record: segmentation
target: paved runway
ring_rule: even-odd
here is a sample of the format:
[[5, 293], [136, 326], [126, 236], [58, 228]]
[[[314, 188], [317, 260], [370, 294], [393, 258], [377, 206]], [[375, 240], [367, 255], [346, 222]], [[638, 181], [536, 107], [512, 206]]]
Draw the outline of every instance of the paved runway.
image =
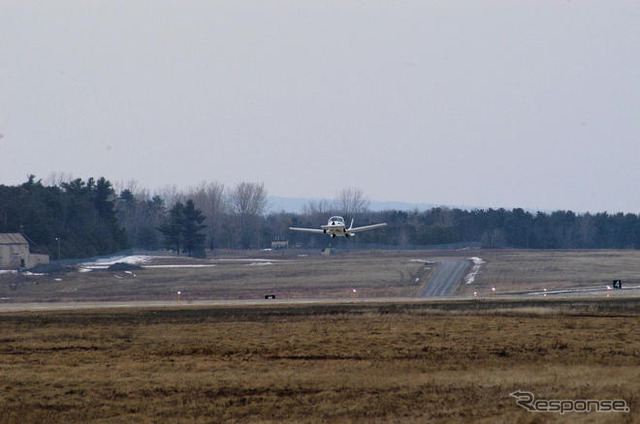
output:
[[438, 265], [432, 275], [423, 288], [419, 293], [420, 297], [428, 297], [451, 296], [458, 285], [464, 277], [472, 264], [469, 260], [463, 259], [444, 259], [437, 261]]

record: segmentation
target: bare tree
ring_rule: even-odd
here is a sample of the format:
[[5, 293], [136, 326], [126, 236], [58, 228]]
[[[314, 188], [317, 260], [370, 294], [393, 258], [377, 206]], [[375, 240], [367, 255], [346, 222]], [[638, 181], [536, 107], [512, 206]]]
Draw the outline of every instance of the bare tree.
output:
[[267, 194], [263, 183], [250, 183], [244, 182], [237, 185], [230, 195], [230, 201], [232, 209], [236, 217], [238, 225], [236, 227], [239, 233], [239, 242], [241, 247], [248, 248], [260, 243], [259, 217], [264, 213], [267, 203]]
[[48, 185], [60, 187], [63, 183], [68, 183], [74, 180], [72, 173], [56, 172], [52, 172], [46, 180], [45, 183]]
[[127, 190], [134, 194], [137, 198], [141, 198], [148, 195], [146, 188], [141, 188], [139, 182], [134, 179], [130, 179], [125, 182], [121, 180], [113, 182], [113, 187], [115, 192], [118, 193], [125, 192], [123, 191]]
[[206, 218], [204, 222], [206, 226], [206, 245], [212, 249], [218, 244], [221, 237], [222, 223], [225, 217], [228, 207], [224, 194], [225, 189], [223, 184], [215, 182], [202, 182], [199, 186], [189, 189], [188, 197], [194, 201], [196, 208], [202, 211]]
[[134, 247], [140, 247], [148, 249], [154, 249], [160, 247], [160, 233], [158, 228], [162, 223], [164, 219], [165, 209], [163, 199], [159, 196], [151, 197], [147, 189], [143, 188], [139, 189], [136, 181], [132, 180], [124, 184], [119, 184], [122, 188], [116, 200], [116, 211], [119, 222], [126, 230], [130, 241]]
[[184, 200], [185, 195], [179, 191], [178, 187], [174, 184], [175, 185], [167, 185], [161, 188], [154, 193], [161, 197], [164, 201], [167, 208], [173, 207], [177, 203]]
[[263, 183], [252, 183], [245, 182], [238, 184], [231, 194], [230, 198], [232, 207], [234, 212], [239, 215], [256, 216], [262, 215], [266, 209], [267, 201], [267, 194]]
[[335, 207], [333, 203], [327, 200], [321, 199], [323, 200], [313, 200], [304, 205], [303, 210], [303, 214], [310, 218], [314, 222], [319, 220], [326, 221], [329, 215], [333, 214]]
[[365, 212], [368, 210], [370, 202], [364, 195], [363, 190], [356, 188], [345, 188], [338, 194], [336, 202], [337, 204], [337, 208], [342, 211], [343, 215], [346, 217], [352, 217]]

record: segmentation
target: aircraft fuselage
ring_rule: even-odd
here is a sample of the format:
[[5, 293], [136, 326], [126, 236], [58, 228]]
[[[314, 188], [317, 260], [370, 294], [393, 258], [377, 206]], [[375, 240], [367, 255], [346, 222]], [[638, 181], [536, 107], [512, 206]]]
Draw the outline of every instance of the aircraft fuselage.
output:
[[383, 227], [387, 225], [386, 223], [381, 223], [368, 225], [357, 227], [353, 227], [353, 218], [349, 227], [347, 228], [343, 217], [339, 216], [332, 216], [328, 221], [326, 225], [322, 225], [321, 228], [311, 228], [289, 227], [290, 230], [324, 234], [329, 235], [334, 238], [337, 237], [348, 237], [355, 236], [357, 232], [372, 230], [374, 229]]
[[348, 237], [356, 234], [354, 233], [350, 233], [346, 227], [345, 222], [343, 218], [339, 216], [334, 216], [329, 219], [326, 225], [322, 225], [321, 227], [324, 233], [329, 235], [332, 237]]

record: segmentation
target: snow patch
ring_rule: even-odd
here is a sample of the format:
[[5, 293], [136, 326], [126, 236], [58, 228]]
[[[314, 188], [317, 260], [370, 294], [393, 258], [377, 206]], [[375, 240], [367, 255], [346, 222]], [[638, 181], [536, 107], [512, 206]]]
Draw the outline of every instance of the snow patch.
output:
[[253, 258], [220, 258], [222, 259], [217, 259], [218, 262], [245, 262], [249, 261], [254, 262], [271, 262], [273, 261], [282, 262], [285, 260], [273, 260], [269, 259]]
[[96, 260], [95, 262], [82, 264], [88, 266], [108, 266], [112, 265], [116, 263], [125, 263], [133, 265], [142, 264], [147, 263], [153, 260], [154, 256], [142, 255], [131, 255], [129, 256], [117, 256], [106, 258]]
[[435, 264], [434, 263], [434, 261], [427, 260], [421, 259], [412, 259], [408, 262], [417, 263], [421, 263], [427, 265]]
[[166, 265], [149, 265], [144, 267], [149, 269], [154, 268], [201, 268], [214, 267], [218, 265], [213, 264], [180, 264], [170, 265], [164, 264]]
[[273, 263], [268, 261], [266, 262], [253, 262], [247, 265], [248, 266], [266, 266], [273, 265]]
[[136, 265], [145, 264], [151, 261], [155, 258], [154, 256], [142, 255], [130, 255], [128, 256], [116, 256], [105, 258], [99, 259], [94, 262], [90, 262], [81, 264], [81, 268], [92, 269], [105, 269], [117, 263], [125, 263], [131, 265]]
[[485, 261], [478, 257], [472, 257], [468, 259], [474, 264], [474, 265], [472, 269], [465, 277], [465, 284], [472, 284], [475, 280], [475, 278], [479, 272], [482, 264], [486, 263]]

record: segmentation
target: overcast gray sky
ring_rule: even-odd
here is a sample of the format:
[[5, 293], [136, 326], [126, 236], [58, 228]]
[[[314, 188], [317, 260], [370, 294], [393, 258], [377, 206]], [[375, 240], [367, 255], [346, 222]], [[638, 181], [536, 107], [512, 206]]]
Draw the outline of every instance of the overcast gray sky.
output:
[[396, 1], [244, 0], [165, 1], [63, 0], [52, 1], [4, 0], [1, 13], [0, 184], [20, 184], [32, 173], [45, 180], [56, 171], [83, 178], [104, 176], [114, 182], [134, 180], [150, 190], [172, 184], [185, 188], [209, 180], [232, 186], [242, 181], [263, 182], [270, 195], [330, 199], [345, 187], [359, 187], [371, 200], [553, 210], [640, 212], [640, 2], [636, 0], [511, 1], [503, 0]]

